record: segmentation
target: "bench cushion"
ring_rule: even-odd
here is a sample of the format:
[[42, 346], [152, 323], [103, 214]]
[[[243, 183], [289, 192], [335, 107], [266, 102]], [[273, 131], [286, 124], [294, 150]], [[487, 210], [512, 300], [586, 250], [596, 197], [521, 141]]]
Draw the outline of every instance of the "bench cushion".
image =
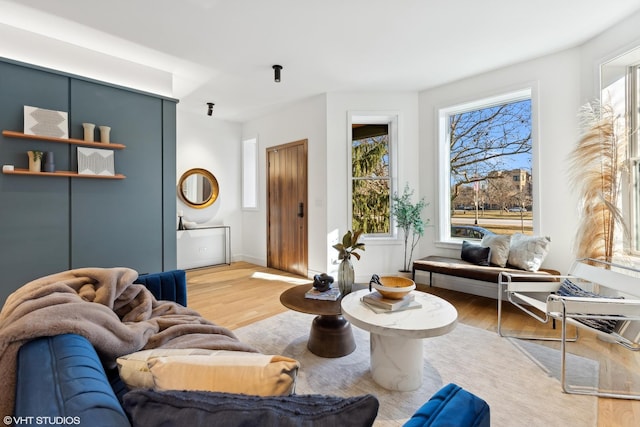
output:
[[417, 270], [483, 281], [497, 283], [500, 272], [511, 272], [520, 274], [539, 275], [560, 275], [558, 271], [547, 269], [541, 269], [536, 272], [531, 272], [511, 267], [485, 266], [481, 266], [464, 261], [456, 258], [437, 256], [430, 256], [414, 261], [413, 266], [414, 273]]

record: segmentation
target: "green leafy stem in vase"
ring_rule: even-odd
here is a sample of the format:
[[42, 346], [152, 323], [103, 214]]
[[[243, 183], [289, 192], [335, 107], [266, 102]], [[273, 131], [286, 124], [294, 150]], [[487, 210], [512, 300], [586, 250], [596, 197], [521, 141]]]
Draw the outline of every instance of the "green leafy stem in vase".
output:
[[353, 255], [356, 259], [360, 260], [360, 254], [355, 251], [359, 250], [364, 251], [365, 249], [365, 243], [358, 243], [359, 238], [363, 234], [363, 230], [353, 232], [350, 230], [345, 233], [342, 239], [342, 242], [331, 246], [338, 251], [340, 260], [347, 258], [348, 259]]

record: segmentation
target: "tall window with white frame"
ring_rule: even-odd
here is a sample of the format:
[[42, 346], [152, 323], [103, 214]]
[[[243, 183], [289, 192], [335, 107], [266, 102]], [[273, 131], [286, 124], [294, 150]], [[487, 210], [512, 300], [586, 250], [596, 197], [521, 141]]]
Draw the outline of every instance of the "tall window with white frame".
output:
[[257, 143], [257, 138], [251, 138], [242, 141], [242, 209], [255, 210], [258, 208], [258, 191], [257, 176], [258, 162]]
[[392, 178], [392, 164], [391, 159], [394, 136], [394, 121], [386, 118], [373, 119], [369, 117], [359, 119], [354, 116], [351, 125], [351, 213], [353, 230], [363, 230], [368, 237], [390, 237], [392, 233], [390, 210], [391, 204], [391, 195], [394, 188]]
[[439, 233], [441, 241], [456, 241], [482, 238], [486, 233], [509, 234], [518, 233], [533, 234], [533, 217], [534, 213], [532, 156], [533, 148], [531, 104], [531, 89], [527, 89], [439, 110], [440, 163], [444, 169], [440, 175], [440, 228]]
[[640, 65], [636, 65], [629, 68], [629, 89], [628, 94], [629, 98], [627, 102], [631, 114], [629, 114], [629, 132], [631, 176], [631, 181], [630, 220], [632, 231], [632, 252], [636, 254], [640, 254], [640, 138], [638, 134], [638, 129], [640, 129]]

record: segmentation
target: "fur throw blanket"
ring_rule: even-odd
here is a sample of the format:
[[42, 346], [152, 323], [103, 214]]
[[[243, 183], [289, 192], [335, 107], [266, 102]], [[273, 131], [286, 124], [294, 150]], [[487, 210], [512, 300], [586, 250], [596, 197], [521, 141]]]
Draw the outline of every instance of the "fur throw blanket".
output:
[[13, 414], [15, 397], [17, 353], [21, 345], [34, 338], [69, 333], [80, 334], [90, 341], [107, 367], [115, 367], [116, 357], [143, 349], [158, 348], [198, 348], [232, 350], [256, 352], [255, 348], [240, 342], [231, 331], [202, 318], [198, 313], [174, 302], [156, 300], [145, 286], [132, 283], [138, 276], [136, 271], [126, 268], [82, 268], [50, 275], [28, 283], [9, 296], [0, 314], [0, 411], [1, 415]]

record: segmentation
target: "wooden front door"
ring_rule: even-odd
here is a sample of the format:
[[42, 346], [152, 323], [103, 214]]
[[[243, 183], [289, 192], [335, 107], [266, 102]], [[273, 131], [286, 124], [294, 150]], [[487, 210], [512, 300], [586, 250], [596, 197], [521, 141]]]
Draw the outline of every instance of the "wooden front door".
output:
[[267, 149], [268, 172], [267, 195], [268, 210], [267, 215], [267, 263], [269, 267], [301, 275], [307, 277], [307, 143], [307, 139]]

